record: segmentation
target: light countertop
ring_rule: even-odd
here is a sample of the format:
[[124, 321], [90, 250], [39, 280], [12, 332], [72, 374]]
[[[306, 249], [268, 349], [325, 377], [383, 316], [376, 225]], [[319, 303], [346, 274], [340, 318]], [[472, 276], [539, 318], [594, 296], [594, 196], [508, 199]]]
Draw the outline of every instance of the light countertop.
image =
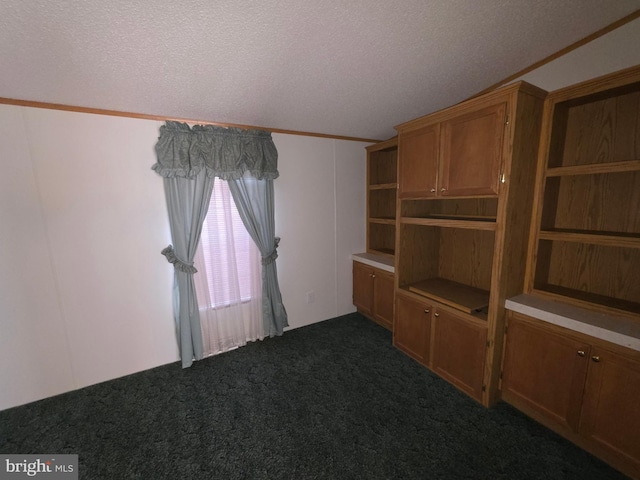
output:
[[506, 300], [505, 307], [510, 310], [553, 324], [635, 350], [640, 351], [640, 324], [628, 318], [589, 310], [571, 305], [526, 294], [522, 294]]

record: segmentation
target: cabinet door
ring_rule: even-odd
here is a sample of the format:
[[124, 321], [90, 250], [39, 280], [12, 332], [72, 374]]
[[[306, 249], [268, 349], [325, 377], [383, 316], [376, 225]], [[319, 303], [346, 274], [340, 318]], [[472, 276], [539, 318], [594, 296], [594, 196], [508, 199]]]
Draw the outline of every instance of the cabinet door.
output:
[[353, 303], [363, 314], [372, 315], [373, 280], [373, 269], [361, 263], [353, 261]]
[[640, 408], [638, 404], [640, 400], [640, 361], [625, 357], [603, 349], [593, 348], [587, 377], [582, 414], [580, 422], [580, 433], [605, 450], [631, 465], [636, 472], [640, 472]]
[[482, 402], [482, 391], [486, 348], [487, 330], [486, 326], [481, 326], [469, 320], [442, 310], [437, 309], [434, 313], [435, 329], [433, 360], [433, 370], [440, 375], [477, 400]]
[[373, 299], [373, 310], [374, 318], [382, 325], [389, 330], [393, 329], [394, 286], [394, 276], [386, 272], [379, 270], [374, 270]]
[[439, 124], [434, 124], [412, 132], [404, 133], [399, 136], [399, 176], [398, 180], [400, 197], [432, 197], [436, 195], [437, 172], [440, 128]]
[[396, 312], [393, 333], [394, 345], [401, 350], [424, 365], [429, 364], [429, 350], [431, 335], [431, 312], [432, 308], [430, 305], [402, 295], [397, 295]]
[[440, 168], [439, 195], [497, 195], [498, 191], [500, 170], [502, 163], [502, 150], [505, 126], [506, 110], [506, 102], [466, 114], [442, 123], [442, 158]]
[[576, 432], [578, 426], [584, 385], [588, 364], [590, 345], [549, 331], [543, 327], [539, 327], [518, 319], [516, 315], [511, 312], [507, 332], [502, 385], [502, 398], [506, 401], [526, 410], [531, 410]]

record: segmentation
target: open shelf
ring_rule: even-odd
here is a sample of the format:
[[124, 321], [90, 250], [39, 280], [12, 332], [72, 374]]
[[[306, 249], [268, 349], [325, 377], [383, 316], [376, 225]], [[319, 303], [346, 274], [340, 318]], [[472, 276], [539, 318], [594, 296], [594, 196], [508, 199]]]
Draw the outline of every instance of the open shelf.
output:
[[597, 164], [610, 164], [612, 171], [620, 167], [620, 162], [640, 160], [640, 107], [640, 81], [613, 88], [555, 103], [552, 122], [553, 127], [548, 155], [548, 167], [576, 167]]
[[408, 290], [410, 291], [452, 307], [458, 310], [471, 314], [485, 310], [489, 304], [489, 291], [472, 287], [456, 282], [442, 278], [435, 277], [408, 285]]
[[546, 180], [540, 229], [544, 231], [575, 231], [590, 232], [623, 237], [629, 234], [640, 236], [640, 213], [637, 206], [640, 205], [640, 170], [633, 171], [600, 173], [589, 175], [550, 177]]
[[563, 239], [540, 239], [539, 244], [533, 289], [560, 295], [601, 306], [608, 307], [640, 314], [640, 249], [620, 246], [594, 243], [567, 241]]
[[393, 255], [395, 251], [395, 221], [388, 219], [379, 221], [370, 219], [368, 223], [368, 246], [367, 251], [371, 253], [380, 253], [384, 255]]
[[375, 189], [370, 191], [368, 195], [369, 207], [369, 217], [376, 218], [395, 218], [396, 214], [396, 189]]
[[[368, 147], [369, 165], [369, 177], [368, 185], [371, 187], [379, 186], [383, 188], [389, 188], [390, 184], [395, 186], [397, 182], [397, 145], [391, 145], [380, 150], [374, 150], [377, 146]], [[384, 142], [384, 146], [389, 142]]]

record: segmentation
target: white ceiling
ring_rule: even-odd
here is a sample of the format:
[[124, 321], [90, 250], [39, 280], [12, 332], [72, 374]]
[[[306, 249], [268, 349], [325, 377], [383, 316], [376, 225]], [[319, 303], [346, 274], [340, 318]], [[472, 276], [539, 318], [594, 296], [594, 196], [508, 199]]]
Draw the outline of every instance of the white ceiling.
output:
[[639, 0], [265, 0], [0, 0], [0, 97], [218, 122], [366, 138], [385, 139], [395, 134], [392, 126], [456, 103], [640, 8]]

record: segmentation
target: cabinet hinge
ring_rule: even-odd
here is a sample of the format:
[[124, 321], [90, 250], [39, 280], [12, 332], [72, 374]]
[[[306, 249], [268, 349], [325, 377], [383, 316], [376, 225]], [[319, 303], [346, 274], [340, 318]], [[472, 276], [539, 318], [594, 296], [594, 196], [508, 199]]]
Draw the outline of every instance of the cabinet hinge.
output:
[[505, 175], [506, 174], [502, 173], [499, 178], [500, 182], [501, 183], [505, 183]]
[[491, 343], [490, 340], [487, 340], [486, 343], [487, 348], [490, 348]]
[[485, 392], [486, 390], [486, 385], [483, 385], [482, 388], [482, 392]]
[[507, 113], [505, 120], [505, 125], [509, 125], [510, 123], [510, 117]]
[[508, 326], [505, 326], [504, 329], [504, 330], [505, 335], [508, 331]]
[[503, 373], [501, 370], [499, 378], [502, 379], [503, 377]]

